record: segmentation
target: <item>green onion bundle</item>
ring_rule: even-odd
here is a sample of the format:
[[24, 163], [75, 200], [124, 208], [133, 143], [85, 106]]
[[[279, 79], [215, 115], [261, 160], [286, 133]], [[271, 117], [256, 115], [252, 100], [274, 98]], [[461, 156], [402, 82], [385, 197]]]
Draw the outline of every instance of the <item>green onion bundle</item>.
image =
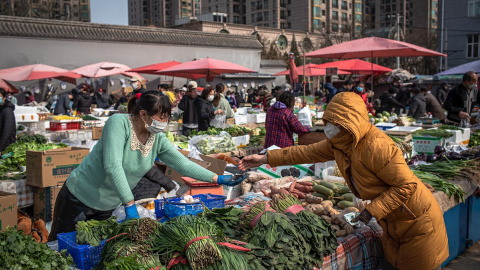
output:
[[422, 182], [430, 184], [435, 190], [441, 191], [445, 193], [449, 198], [453, 195], [457, 196], [463, 203], [465, 199], [464, 197], [465, 193], [462, 188], [458, 185], [457, 184], [453, 184], [447, 181], [442, 179], [434, 174], [423, 171], [413, 170], [414, 173]]
[[453, 133], [446, 130], [440, 129], [421, 129], [423, 130], [418, 130], [414, 132], [413, 133], [414, 136], [424, 136], [426, 135], [435, 137], [446, 138], [444, 139], [452, 137], [454, 135]]
[[[218, 246], [223, 259], [221, 261], [217, 261], [216, 263], [205, 268], [202, 270], [246, 270], [253, 269], [255, 268], [250, 268], [246, 257], [245, 252], [240, 252], [224, 246]], [[192, 270], [192, 268], [189, 264], [185, 264], [179, 263], [170, 268], [173, 270]]]
[[475, 160], [447, 160], [445, 161], [439, 161], [432, 164], [426, 165], [418, 165], [415, 169], [419, 171], [432, 173], [437, 175], [445, 179], [450, 179], [456, 176], [461, 174], [461, 170], [465, 168], [476, 168]]

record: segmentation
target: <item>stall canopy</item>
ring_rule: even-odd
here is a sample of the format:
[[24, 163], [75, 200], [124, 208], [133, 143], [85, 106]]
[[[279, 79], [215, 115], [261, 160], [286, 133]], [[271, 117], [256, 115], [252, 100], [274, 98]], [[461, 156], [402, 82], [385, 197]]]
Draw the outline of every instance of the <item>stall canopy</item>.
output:
[[475, 61], [458, 66], [454, 68], [444, 71], [440, 73], [436, 74], [436, 76], [451, 75], [462, 75], [469, 71], [472, 71], [476, 73], [480, 73], [480, 60], [476, 60], [478, 61]]
[[15, 94], [20, 92], [16, 89], [13, 85], [8, 82], [4, 80], [0, 79], [0, 88], [2, 88], [6, 90], [7, 92], [11, 92]]
[[366, 58], [389, 57], [403, 57], [426, 56], [442, 56], [446, 57], [446, 55], [441, 53], [408, 43], [394, 40], [376, 37], [366, 37], [368, 38], [359, 39], [334, 45], [311, 52], [306, 54], [306, 57], [314, 57], [338, 59]]
[[72, 70], [72, 71], [86, 78], [98, 78], [120, 74], [125, 76], [132, 77], [136, 76], [141, 77], [138, 73], [128, 71], [132, 69], [130, 67], [122, 64], [110, 62], [100, 62], [94, 64], [88, 65]]
[[174, 61], [170, 61], [168, 62], [158, 63], [140, 67], [130, 70], [127, 71], [130, 72], [134, 72], [148, 74], [158, 74], [157, 71], [165, 69], [171, 67], [181, 64], [181, 62]]
[[375, 73], [379, 74], [380, 73], [390, 72], [393, 70], [376, 64], [374, 64], [358, 59], [350, 59], [352, 60], [347, 60], [331, 62], [318, 65], [316, 65], [316, 68], [338, 68], [339, 72], [341, 70], [346, 71], [357, 74], [368, 74]]
[[[324, 68], [317, 68], [318, 65], [312, 64], [308, 64], [306, 65], [305, 66], [305, 76], [309, 77], [324, 76], [326, 75], [326, 69]], [[290, 70], [286, 70], [279, 73], [274, 74], [273, 76], [279, 76], [288, 75], [290, 74]], [[300, 66], [296, 68], [298, 75], [304, 75], [303, 72], [303, 66]], [[340, 70], [338, 70], [338, 74], [341, 75], [349, 74], [351, 73], [346, 71]]]
[[63, 69], [47, 65], [41, 64], [32, 64], [34, 65], [29, 65], [11, 68], [0, 70], [0, 79], [8, 81], [22, 81], [37, 80], [44, 79], [53, 78], [71, 83], [76, 85], [76, 79], [81, 77], [81, 76], [70, 71]]
[[202, 59], [191, 61], [158, 71], [158, 74], [179, 77], [191, 79], [197, 79], [206, 77], [208, 82], [213, 81], [213, 76], [231, 73], [251, 73], [255, 72], [255, 71], [239, 65], [232, 63], [207, 57]]

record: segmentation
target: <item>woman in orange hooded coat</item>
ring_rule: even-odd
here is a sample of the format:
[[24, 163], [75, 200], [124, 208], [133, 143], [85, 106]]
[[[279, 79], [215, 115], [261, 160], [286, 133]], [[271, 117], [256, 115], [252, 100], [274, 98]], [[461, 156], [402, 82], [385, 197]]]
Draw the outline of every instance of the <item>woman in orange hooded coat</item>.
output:
[[326, 132], [328, 139], [311, 145], [290, 147], [278, 150], [268, 151], [266, 156], [254, 155], [246, 157], [241, 161], [240, 168], [244, 170], [267, 163], [274, 166], [315, 163], [335, 160], [350, 189], [356, 197], [371, 201], [356, 219], [368, 223], [373, 215], [383, 229], [382, 243], [386, 260], [396, 269], [421, 269], [430, 270], [438, 268], [448, 258], [448, 240], [442, 212], [433, 195], [409, 168], [404, 159], [401, 151], [387, 135], [369, 123], [368, 113], [362, 99], [356, 93], [340, 93], [334, 97], [327, 107], [323, 117], [329, 127], [333, 125], [334, 132], [330, 131]]

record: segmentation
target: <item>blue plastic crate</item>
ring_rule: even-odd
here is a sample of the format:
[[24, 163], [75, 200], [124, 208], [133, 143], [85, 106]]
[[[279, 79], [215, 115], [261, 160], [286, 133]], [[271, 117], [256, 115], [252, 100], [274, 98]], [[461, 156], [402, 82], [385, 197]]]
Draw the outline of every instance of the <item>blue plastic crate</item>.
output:
[[81, 245], [76, 243], [76, 231], [68, 233], [62, 233], [57, 235], [58, 241], [58, 246], [59, 250], [66, 249], [73, 258], [73, 260], [78, 268], [82, 270], [87, 270], [91, 269], [97, 265], [101, 260], [101, 253], [104, 246], [107, 240], [103, 240], [99, 246], [93, 247], [89, 245]]
[[221, 195], [207, 194], [200, 194], [198, 195], [193, 195], [192, 198], [201, 200], [200, 202], [192, 203], [179, 203], [183, 198], [177, 198], [169, 199], [165, 202], [163, 199], [159, 200], [155, 200], [155, 207], [157, 218], [165, 217], [172, 218], [183, 215], [195, 215], [199, 213], [203, 212], [203, 205], [209, 209], [220, 208], [224, 208], [225, 204], [226, 196]]

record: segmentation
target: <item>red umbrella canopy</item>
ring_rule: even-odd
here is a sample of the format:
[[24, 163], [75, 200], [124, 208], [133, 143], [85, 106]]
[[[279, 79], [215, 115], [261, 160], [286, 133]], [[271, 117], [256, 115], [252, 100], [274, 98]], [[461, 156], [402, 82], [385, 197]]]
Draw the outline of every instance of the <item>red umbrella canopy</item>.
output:
[[140, 75], [134, 72], [128, 72], [132, 69], [125, 65], [117, 63], [109, 62], [101, 62], [85, 66], [72, 70], [72, 72], [79, 74], [84, 77], [89, 78], [99, 78], [114, 75], [121, 74], [130, 77], [141, 77]]
[[0, 88], [2, 88], [6, 90], [7, 92], [11, 92], [17, 94], [15, 93], [19, 93], [18, 89], [17, 89], [12, 85], [8, 82], [4, 80], [0, 79]]
[[331, 62], [317, 65], [316, 68], [332, 68], [336, 67], [340, 70], [352, 72], [359, 74], [367, 74], [376, 73], [383, 73], [392, 71], [393, 70], [382, 66], [365, 61], [357, 59], [348, 60], [338, 61]]
[[316, 57], [338, 59], [364, 58], [383, 57], [402, 57], [425, 56], [446, 56], [446, 55], [418, 46], [409, 43], [376, 37], [366, 37], [368, 38], [359, 39], [334, 45], [311, 52], [306, 54], [306, 57]]
[[81, 77], [81, 76], [70, 71], [63, 69], [55, 67], [42, 64], [35, 64], [33, 65], [29, 65], [6, 69], [0, 70], [0, 78], [9, 81], [23, 81], [44, 79], [51, 78], [56, 78], [60, 80], [69, 81], [74, 80]]
[[[310, 77], [321, 76], [325, 76], [326, 74], [326, 69], [324, 68], [317, 68], [318, 65], [312, 64], [308, 64], [306, 65], [305, 66], [305, 72], [306, 76]], [[285, 71], [272, 75], [274, 76], [290, 75], [290, 70], [285, 70]], [[295, 69], [297, 69], [298, 75], [304, 75], [303, 72], [303, 66], [300, 66]], [[341, 75], [350, 74], [350, 72], [344, 71], [339, 69], [337, 74]]]
[[150, 65], [140, 67], [130, 70], [127, 71], [129, 72], [133, 72], [149, 74], [158, 74], [157, 71], [161, 70], [174, 66], [181, 64], [181, 62], [174, 61], [170, 61], [168, 62], [158, 63]]
[[230, 73], [250, 73], [255, 71], [236, 64], [220, 60], [218, 60], [207, 57], [203, 59], [191, 61], [158, 71], [158, 74], [180, 77], [192, 79], [197, 79], [207, 77], [207, 81], [212, 81], [214, 75], [218, 75]]

